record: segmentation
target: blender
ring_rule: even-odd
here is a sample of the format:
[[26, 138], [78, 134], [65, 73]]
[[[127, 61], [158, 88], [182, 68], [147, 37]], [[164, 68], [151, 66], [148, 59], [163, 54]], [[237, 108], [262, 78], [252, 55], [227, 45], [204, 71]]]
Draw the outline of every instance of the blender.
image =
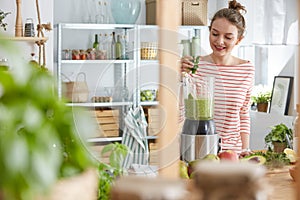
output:
[[187, 162], [194, 161], [192, 160], [200, 159], [209, 154], [213, 154], [217, 155], [218, 151], [219, 143], [219, 139], [218, 135], [216, 131], [215, 124], [213, 118], [214, 96], [214, 77], [204, 76], [199, 76], [195, 77], [191, 76], [184, 76], [183, 79], [183, 92], [185, 115], [185, 119], [181, 135], [181, 159]]

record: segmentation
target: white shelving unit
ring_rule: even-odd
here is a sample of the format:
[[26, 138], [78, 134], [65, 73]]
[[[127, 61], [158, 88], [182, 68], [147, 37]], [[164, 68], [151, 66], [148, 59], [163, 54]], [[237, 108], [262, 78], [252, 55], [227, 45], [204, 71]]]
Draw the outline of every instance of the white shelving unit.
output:
[[[88, 84], [94, 89], [90, 89], [95, 93], [97, 93], [96, 87], [102, 79], [104, 80], [103, 84], [114, 79], [120, 79], [124, 87], [128, 87], [131, 97], [125, 100], [100, 103], [95, 103], [90, 101], [83, 103], [68, 103], [69, 106], [84, 107], [88, 109], [107, 108], [120, 109], [120, 128], [122, 128], [122, 119], [126, 112], [130, 106], [136, 106], [140, 105], [147, 108], [160, 105], [158, 101], [150, 101], [140, 102], [140, 92], [148, 82], [155, 85], [157, 90], [159, 86], [159, 60], [142, 60], [140, 51], [141, 47], [141, 42], [158, 42], [158, 26], [148, 25], [105, 24], [88, 24], [62, 23], [57, 26], [58, 33], [57, 31], [57, 66], [56, 71], [57, 77], [58, 93], [59, 97], [62, 97], [62, 86], [65, 70], [71, 75], [77, 74], [82, 71], [89, 73], [90, 70], [95, 73], [86, 74], [87, 83], [91, 81], [89, 76], [93, 76], [91, 79], [101, 79], [97, 82], [95, 80]], [[132, 55], [129, 60], [62, 60], [62, 53], [63, 49], [70, 49], [69, 45], [66, 40], [70, 40], [72, 39], [65, 35], [64, 31], [68, 31], [74, 34], [78, 33], [79, 36], [86, 40], [88, 36], [90, 40], [94, 38], [90, 36], [100, 32], [101, 31], [118, 31], [125, 34], [130, 33], [130, 41], [133, 46], [133, 50]], [[208, 28], [207, 27], [183, 26], [179, 29], [187, 34], [183, 35], [180, 33], [179, 41], [183, 37], [188, 38]], [[101, 138], [91, 138], [87, 141], [99, 145], [111, 142], [118, 142], [122, 140], [122, 137], [105, 137]], [[152, 77], [148, 77], [148, 70], [155, 75], [155, 80], [152, 80]], [[107, 70], [103, 76], [99, 78], [98, 73], [102, 70]], [[80, 43], [82, 42], [80, 38], [75, 40], [72, 36], [73, 41]], [[149, 136], [148, 139], [156, 139], [156, 136]], [[108, 71], [113, 68], [115, 70]]]

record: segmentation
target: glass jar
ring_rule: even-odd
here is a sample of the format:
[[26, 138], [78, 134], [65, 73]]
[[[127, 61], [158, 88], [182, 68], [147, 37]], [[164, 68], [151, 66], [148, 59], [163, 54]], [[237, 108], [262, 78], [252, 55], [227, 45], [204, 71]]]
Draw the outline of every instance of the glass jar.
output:
[[71, 60], [72, 56], [72, 51], [69, 49], [64, 49], [62, 52], [62, 59], [65, 60]]
[[33, 20], [32, 18], [27, 18], [26, 20], [25, 27], [25, 31], [24, 36], [27, 37], [34, 37], [35, 35]]

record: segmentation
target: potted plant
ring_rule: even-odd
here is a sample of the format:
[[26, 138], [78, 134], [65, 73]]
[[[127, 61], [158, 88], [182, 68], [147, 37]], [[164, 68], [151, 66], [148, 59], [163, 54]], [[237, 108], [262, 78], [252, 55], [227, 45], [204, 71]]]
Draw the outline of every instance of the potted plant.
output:
[[282, 123], [279, 124], [274, 126], [273, 126], [270, 132], [264, 137], [265, 142], [269, 149], [271, 149], [275, 152], [279, 152], [277, 153], [283, 152], [284, 149], [288, 147], [290, 147], [293, 137], [292, 130]]
[[[96, 163], [87, 149], [83, 140], [80, 136], [84, 131], [89, 132], [90, 123], [87, 119], [86, 114], [79, 109], [66, 106], [66, 102], [58, 98], [54, 84], [56, 79], [48, 72], [40, 68], [34, 67], [27, 63], [16, 62], [17, 58], [10, 63], [12, 71], [0, 71], [0, 169], [1, 173], [0, 184], [0, 199], [14, 199], [18, 200], [37, 199], [48, 199], [46, 193], [54, 200], [75, 198], [67, 195], [51, 194], [51, 191], [78, 192], [79, 189], [84, 188], [83, 192], [97, 197], [97, 181]], [[90, 169], [95, 172], [90, 177], [95, 180], [95, 186], [88, 191], [79, 180], [79, 188], [66, 190], [59, 188], [68, 183], [64, 180], [72, 180], [73, 177], [77, 177]], [[12, 48], [12, 44], [5, 40], [0, 39], [0, 46], [13, 56], [16, 48]], [[58, 189], [53, 189], [58, 181]]]
[[123, 144], [119, 143], [111, 143], [109, 144], [104, 146], [103, 150], [101, 151], [101, 155], [103, 155], [108, 154], [109, 158], [109, 163], [100, 162], [98, 168], [99, 178], [98, 199], [99, 200], [109, 200], [111, 195], [111, 189], [115, 180], [119, 177], [125, 174], [126, 174], [126, 170], [122, 167], [123, 162], [129, 152], [129, 150], [127, 146]]
[[269, 91], [260, 91], [262, 92], [258, 92], [256, 95], [252, 96], [251, 97], [251, 98], [253, 102], [254, 103], [255, 103], [257, 107], [257, 111], [262, 112], [267, 112], [268, 110], [269, 103], [271, 99], [271, 92]]

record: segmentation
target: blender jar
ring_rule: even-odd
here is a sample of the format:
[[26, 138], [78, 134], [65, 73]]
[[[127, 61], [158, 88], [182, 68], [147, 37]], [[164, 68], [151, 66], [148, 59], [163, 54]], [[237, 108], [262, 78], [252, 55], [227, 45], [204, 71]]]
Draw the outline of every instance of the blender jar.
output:
[[216, 131], [215, 124], [213, 118], [214, 96], [213, 94], [214, 90], [214, 78], [206, 76], [206, 77], [199, 76], [195, 77], [193, 76], [189, 76], [185, 78], [183, 87], [184, 97], [185, 119], [182, 130], [181, 137], [181, 159], [188, 162], [198, 159], [202, 158], [209, 154], [217, 154], [219, 147], [219, 140], [218, 135]]
[[213, 117], [213, 88], [214, 78], [212, 77], [205, 76], [203, 77], [186, 77], [185, 79], [184, 90], [184, 97], [185, 117], [186, 119], [197, 120], [211, 120]]

